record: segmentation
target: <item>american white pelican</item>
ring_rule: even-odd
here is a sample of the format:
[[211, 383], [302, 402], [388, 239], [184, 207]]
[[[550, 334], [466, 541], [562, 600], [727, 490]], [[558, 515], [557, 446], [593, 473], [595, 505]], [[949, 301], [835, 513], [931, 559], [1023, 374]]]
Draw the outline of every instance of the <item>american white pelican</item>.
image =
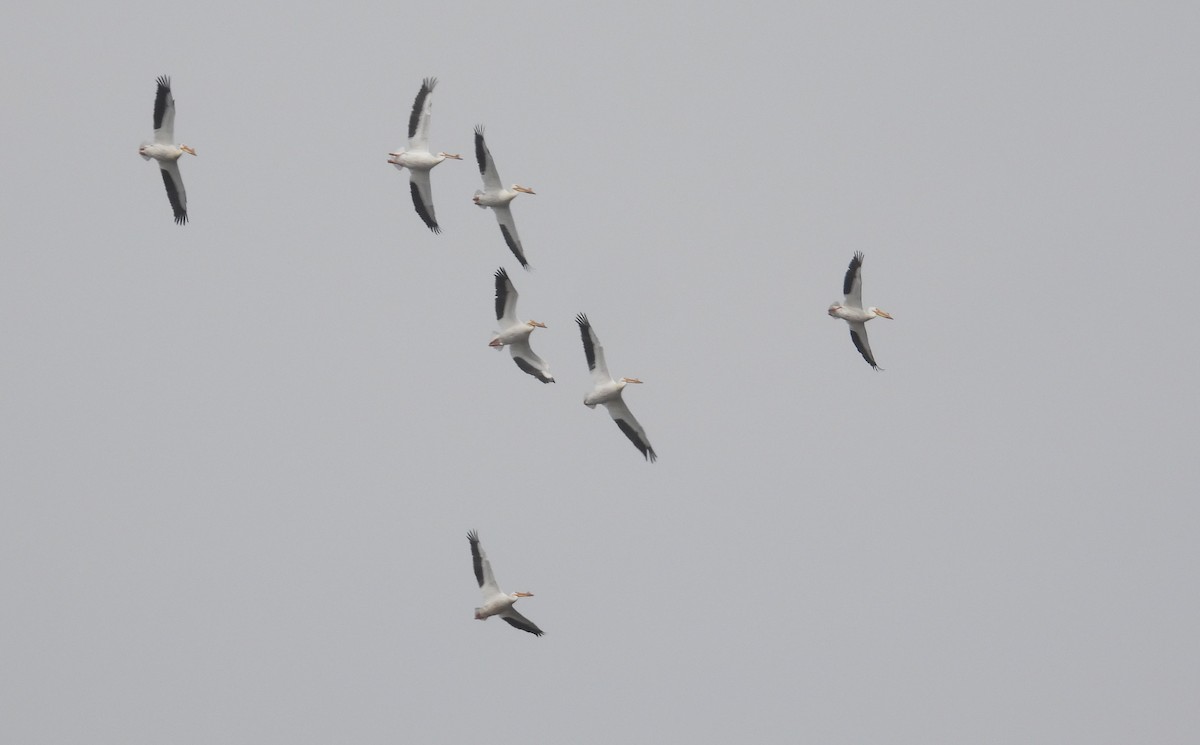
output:
[[519, 193], [536, 194], [532, 189], [516, 184], [507, 189], [503, 187], [496, 167], [484, 139], [484, 130], [481, 124], [475, 128], [475, 146], [478, 165], [483, 179], [484, 189], [475, 191], [473, 202], [481, 208], [491, 207], [494, 212], [506, 243], [523, 268], [529, 268], [509, 204]]
[[863, 252], [856, 252], [845, 275], [843, 288], [844, 296], [843, 303], [832, 303], [827, 311], [830, 316], [843, 319], [849, 324], [852, 341], [865, 360], [876, 370], [881, 370], [876, 363], [869, 344], [865, 324], [874, 317], [893, 319], [891, 315], [877, 307], [870, 307], [864, 310], [862, 306], [861, 293], [862, 288], [861, 269], [864, 257]]
[[519, 598], [534, 596], [528, 592], [515, 592], [507, 595], [501, 591], [494, 577], [490, 563], [480, 544], [477, 532], [473, 530], [468, 533], [472, 553], [474, 570], [484, 601], [482, 606], [475, 608], [475, 619], [485, 621], [488, 617], [497, 615], [512, 626], [540, 637], [545, 633], [512, 607]]
[[633, 416], [623, 400], [622, 393], [627, 383], [642, 384], [641, 379], [624, 377], [617, 381], [612, 378], [606, 365], [603, 349], [590, 324], [586, 315], [581, 313], [575, 319], [580, 328], [582, 341], [588, 366], [593, 375], [595, 385], [592, 391], [585, 396], [584, 404], [592, 409], [598, 404], [603, 404], [620, 429], [649, 461], [654, 462], [657, 456], [649, 442], [645, 431]]
[[408, 136], [408, 149], [390, 153], [391, 158], [387, 162], [401, 170], [407, 167], [410, 172], [410, 188], [415, 211], [434, 234], [440, 233], [433, 206], [430, 177], [431, 169], [447, 159], [461, 160], [461, 155], [439, 152], [435, 155], [428, 150], [429, 127], [432, 104], [431, 94], [437, 83], [436, 78], [425, 78], [415, 99], [409, 121]]
[[188, 221], [186, 194], [177, 162], [180, 157], [185, 153], [195, 156], [197, 152], [186, 144], [174, 144], [174, 134], [175, 104], [171, 90], [169, 76], [160, 76], [157, 80], [157, 90], [153, 114], [154, 126], [154, 143], [140, 145], [139, 153], [145, 160], [154, 159], [158, 161], [169, 201], [173, 210], [175, 223], [182, 225]]
[[529, 338], [535, 328], [546, 328], [545, 324], [534, 320], [522, 321], [518, 320], [516, 313], [518, 294], [504, 268], [500, 268], [495, 273], [495, 305], [496, 315], [501, 327], [489, 344], [498, 351], [507, 345], [514, 361], [520, 369], [544, 383], [554, 383], [555, 379], [549, 371], [547, 363], [530, 349]]

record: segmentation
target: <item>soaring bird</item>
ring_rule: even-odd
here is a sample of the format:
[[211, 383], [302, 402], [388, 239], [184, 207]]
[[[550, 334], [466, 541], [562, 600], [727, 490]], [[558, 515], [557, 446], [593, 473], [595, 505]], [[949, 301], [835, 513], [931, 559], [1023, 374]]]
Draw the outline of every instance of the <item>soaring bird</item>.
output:
[[579, 326], [587, 363], [595, 383], [593, 390], [586, 395], [583, 403], [590, 408], [594, 408], [598, 403], [604, 405], [619, 428], [649, 461], [654, 462], [657, 456], [649, 442], [645, 431], [632, 414], [623, 400], [622, 393], [627, 384], [642, 384], [641, 379], [625, 377], [615, 381], [611, 376], [606, 365], [603, 349], [586, 315], [581, 313], [575, 319]]
[[481, 208], [491, 207], [499, 223], [500, 229], [506, 243], [523, 268], [529, 268], [509, 204], [519, 193], [536, 194], [531, 188], [515, 184], [508, 188], [504, 188], [492, 157], [484, 139], [484, 128], [480, 125], [475, 128], [475, 144], [476, 156], [484, 187], [474, 193], [473, 202]]
[[830, 316], [843, 319], [849, 324], [851, 338], [856, 348], [871, 367], [876, 370], [882, 370], [877, 364], [870, 347], [865, 326], [866, 322], [876, 317], [892, 319], [891, 315], [880, 309], [872, 306], [864, 310], [862, 306], [861, 293], [862, 288], [861, 269], [864, 257], [863, 252], [856, 252], [848, 267], [844, 280], [844, 298], [842, 303], [832, 303], [827, 311]]
[[472, 530], [467, 535], [471, 548], [475, 575], [484, 599], [483, 605], [475, 609], [475, 620], [485, 620], [489, 617], [497, 615], [512, 626], [540, 637], [544, 632], [512, 607], [514, 603], [521, 598], [534, 596], [528, 592], [515, 592], [507, 595], [501, 591], [494, 577], [490, 563], [480, 544], [477, 532]]
[[183, 225], [188, 221], [186, 194], [177, 162], [184, 153], [196, 156], [196, 151], [187, 145], [174, 143], [175, 102], [171, 90], [170, 77], [161, 76], [156, 79], [157, 89], [153, 113], [154, 133], [154, 143], [142, 144], [139, 148], [139, 153], [145, 160], [154, 159], [158, 162], [169, 201], [173, 211], [176, 224]]
[[495, 273], [495, 307], [496, 315], [501, 327], [499, 331], [489, 344], [498, 351], [507, 345], [515, 363], [520, 369], [544, 383], [554, 383], [555, 379], [549, 371], [547, 363], [530, 349], [529, 338], [535, 328], [546, 328], [545, 324], [535, 320], [521, 321], [517, 319], [516, 310], [518, 294], [504, 268], [500, 267]]
[[401, 170], [407, 167], [410, 172], [410, 187], [413, 203], [417, 213], [430, 230], [436, 234], [440, 232], [433, 205], [430, 177], [430, 170], [447, 159], [461, 160], [461, 155], [439, 152], [435, 155], [428, 150], [429, 129], [432, 104], [432, 92], [437, 83], [436, 78], [425, 78], [415, 99], [409, 121], [408, 136], [408, 147], [388, 154], [392, 157], [387, 162]]

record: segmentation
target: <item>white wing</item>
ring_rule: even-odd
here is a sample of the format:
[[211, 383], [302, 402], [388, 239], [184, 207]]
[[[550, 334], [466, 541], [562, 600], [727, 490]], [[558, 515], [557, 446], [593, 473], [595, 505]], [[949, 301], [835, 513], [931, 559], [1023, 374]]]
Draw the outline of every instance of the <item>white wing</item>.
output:
[[512, 213], [508, 205], [500, 205], [492, 208], [499, 223], [500, 229], [507, 245], [523, 267], [528, 270], [529, 266], [525, 257]]
[[436, 234], [441, 232], [437, 222], [433, 204], [431, 187], [430, 170], [416, 169], [410, 169], [410, 188], [415, 209], [417, 213], [429, 229]]
[[520, 323], [516, 314], [516, 307], [518, 295], [505, 269], [502, 267], [495, 272], [495, 307], [497, 320], [500, 321], [503, 331]]
[[604, 404], [620, 429], [649, 461], [654, 462], [657, 457], [655, 452], [648, 440], [645, 431], [633, 416], [620, 395]]
[[873, 369], [879, 370], [870, 347], [867, 335], [865, 322], [848, 322], [850, 327], [850, 332], [853, 343], [865, 360], [870, 364]]
[[468, 533], [472, 551], [474, 571], [485, 601], [502, 593], [494, 577], [490, 563], [480, 544], [477, 532], [473, 530]]
[[436, 78], [425, 78], [421, 88], [415, 99], [409, 122], [409, 138], [408, 150], [428, 152], [428, 144], [432, 102], [432, 92], [437, 83]]
[[488, 192], [497, 193], [501, 191], [503, 187], [497, 170], [489, 150], [484, 139], [484, 130], [481, 124], [475, 128], [475, 146], [477, 162], [485, 188]]
[[862, 290], [861, 268], [864, 256], [861, 252], [856, 252], [848, 267], [844, 280], [844, 306], [852, 308], [862, 308], [861, 294]]
[[603, 349], [586, 315], [582, 313], [576, 316], [576, 321], [580, 328], [582, 341], [588, 366], [593, 375], [596, 386], [612, 383], [613, 379], [610, 375], [606, 364]]
[[509, 345], [510, 352], [515, 363], [520, 369], [544, 383], [551, 383], [555, 382], [546, 362], [532, 351], [527, 339], [514, 342]]
[[174, 213], [175, 222], [181, 225], [186, 223], [188, 219], [186, 194], [177, 161], [159, 161], [160, 166], [168, 198]]
[[174, 132], [175, 104], [171, 90], [169, 77], [161, 76], [156, 80], [157, 84], [156, 98], [154, 109], [155, 144], [174, 144]]
[[502, 619], [515, 628], [528, 632], [540, 637], [545, 633], [515, 609], [511, 607], [499, 614]]

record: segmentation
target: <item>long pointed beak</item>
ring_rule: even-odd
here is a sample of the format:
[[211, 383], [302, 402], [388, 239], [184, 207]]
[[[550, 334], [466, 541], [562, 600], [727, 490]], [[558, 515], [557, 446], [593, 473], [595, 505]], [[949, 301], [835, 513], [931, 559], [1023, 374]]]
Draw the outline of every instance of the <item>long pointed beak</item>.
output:
[[536, 195], [536, 192], [532, 188], [520, 186], [517, 186], [513, 188], [517, 191], [533, 195]]
[[890, 320], [894, 320], [892, 316], [888, 313], [882, 310], [876, 309], [876, 315], [882, 317], [886, 318]]
[[457, 154], [445, 154], [445, 157], [451, 159], [462, 160], [462, 159], [461, 155]]

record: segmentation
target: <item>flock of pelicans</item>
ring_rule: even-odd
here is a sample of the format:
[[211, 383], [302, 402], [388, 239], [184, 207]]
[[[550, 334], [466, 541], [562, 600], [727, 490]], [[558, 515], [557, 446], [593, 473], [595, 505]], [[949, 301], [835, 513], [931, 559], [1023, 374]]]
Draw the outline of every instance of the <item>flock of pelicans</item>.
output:
[[[461, 160], [461, 155], [443, 152], [431, 153], [428, 146], [432, 98], [437, 79], [426, 78], [417, 94], [409, 120], [407, 148], [389, 154], [388, 163], [409, 171], [412, 200], [418, 216], [433, 233], [440, 233], [433, 202], [430, 173], [434, 167], [448, 159]], [[643, 382], [636, 378], [614, 379], [608, 371], [602, 347], [585, 313], [576, 316], [589, 371], [593, 374], [594, 388], [583, 398], [586, 406], [604, 405], [615, 422], [648, 462], [658, 458], [645, 432], [621, 397], [627, 384]], [[153, 119], [155, 140], [138, 148], [142, 158], [157, 160], [176, 224], [188, 223], [187, 199], [178, 163], [183, 154], [197, 155], [192, 147], [174, 142], [175, 104], [168, 76], [158, 77]], [[517, 367], [545, 384], [556, 382], [546, 362], [533, 351], [528, 341], [534, 329], [547, 327], [536, 320], [520, 321], [516, 313], [518, 294], [504, 267], [495, 272], [495, 310], [500, 329], [488, 344], [498, 350], [507, 346]], [[532, 189], [518, 184], [504, 188], [480, 126], [475, 127], [475, 152], [484, 187], [472, 196], [476, 206], [493, 209], [506, 245], [524, 268], [529, 267], [509, 204], [521, 193], [536, 194]], [[527, 592], [503, 593], [499, 588], [475, 530], [468, 533], [475, 575], [485, 602], [475, 610], [475, 619], [485, 620], [495, 614], [517, 629], [541, 636], [544, 632], [512, 607], [518, 599], [533, 596]], [[873, 369], [879, 370], [869, 344], [865, 324], [874, 317], [893, 318], [878, 307], [862, 308], [861, 294], [863, 253], [856, 251], [843, 280], [843, 302], [830, 304], [828, 315], [847, 321], [854, 346]]]

